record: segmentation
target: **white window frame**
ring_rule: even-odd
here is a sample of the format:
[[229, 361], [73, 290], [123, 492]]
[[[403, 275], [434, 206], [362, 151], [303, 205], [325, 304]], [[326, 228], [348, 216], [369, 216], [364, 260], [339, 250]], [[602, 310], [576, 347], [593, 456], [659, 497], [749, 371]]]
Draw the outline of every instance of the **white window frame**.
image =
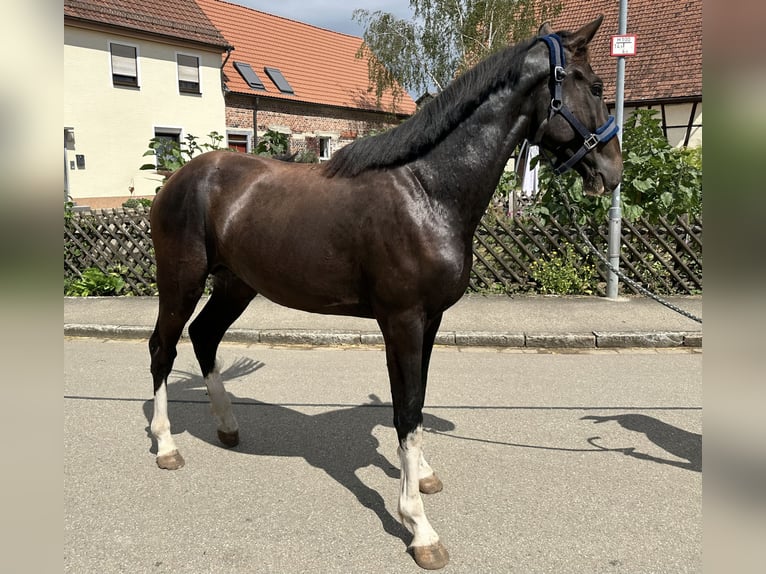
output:
[[[329, 160], [332, 156], [332, 145], [333, 137], [330, 135], [317, 135], [318, 140], [319, 144], [319, 150], [318, 159], [321, 161], [319, 162]], [[325, 150], [326, 154], [324, 156], [322, 153], [322, 143], [324, 140], [326, 143]]]
[[[156, 125], [153, 127], [152, 138], [161, 137], [163, 136], [157, 134], [158, 131], [163, 132], [167, 134], [171, 133], [178, 136], [179, 144], [183, 144], [185, 135], [183, 128], [175, 126], [161, 125]], [[154, 159], [155, 165], [159, 170], [158, 159], [155, 154]]]
[[[202, 57], [198, 54], [185, 52], [181, 52], [175, 51], [176, 75], [176, 84], [179, 94], [186, 95], [202, 95]], [[178, 60], [179, 55], [190, 58], [195, 58], [197, 61], [197, 83], [198, 87], [197, 91], [181, 90], [181, 65]]]
[[[108, 64], [110, 83], [113, 88], [126, 88], [141, 89], [140, 47], [136, 44], [119, 40], [108, 40], [107, 49]], [[121, 75], [119, 74], [115, 74], [114, 70], [112, 48], [113, 45], [122, 46], [135, 49], [136, 84], [115, 82], [115, 75]]]
[[246, 136], [246, 153], [252, 153], [253, 131], [245, 129], [226, 129], [226, 147], [229, 148], [229, 135]]

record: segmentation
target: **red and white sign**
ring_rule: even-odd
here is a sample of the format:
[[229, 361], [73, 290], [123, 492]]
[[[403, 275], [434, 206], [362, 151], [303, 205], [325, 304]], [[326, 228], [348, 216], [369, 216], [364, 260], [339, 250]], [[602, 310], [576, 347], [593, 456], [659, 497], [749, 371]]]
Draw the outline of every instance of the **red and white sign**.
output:
[[610, 55], [615, 57], [632, 56], [636, 55], [636, 35], [613, 35], [611, 38]]

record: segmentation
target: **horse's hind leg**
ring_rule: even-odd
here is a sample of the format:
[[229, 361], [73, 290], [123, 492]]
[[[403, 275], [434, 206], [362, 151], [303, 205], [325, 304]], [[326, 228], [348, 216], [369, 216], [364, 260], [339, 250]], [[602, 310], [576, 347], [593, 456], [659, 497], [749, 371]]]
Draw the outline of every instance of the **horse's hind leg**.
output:
[[237, 445], [239, 441], [238, 425], [231, 408], [231, 403], [222, 383], [219, 367], [216, 360], [216, 355], [219, 344], [228, 328], [241, 314], [257, 293], [231, 273], [225, 270], [216, 274], [212, 295], [205, 306], [189, 327], [189, 333], [207, 388], [213, 413], [218, 421], [217, 437], [225, 446], [232, 447]]
[[156, 461], [160, 468], [172, 470], [180, 468], [184, 465], [184, 460], [177, 448], [171, 433], [167, 407], [167, 380], [177, 354], [176, 347], [184, 326], [192, 314], [203, 291], [206, 272], [200, 269], [197, 273], [184, 272], [170, 281], [163, 281], [169, 272], [158, 264], [159, 308], [158, 317], [154, 331], [150, 338], [149, 343], [154, 390], [154, 410], [150, 428], [157, 441], [158, 450]]

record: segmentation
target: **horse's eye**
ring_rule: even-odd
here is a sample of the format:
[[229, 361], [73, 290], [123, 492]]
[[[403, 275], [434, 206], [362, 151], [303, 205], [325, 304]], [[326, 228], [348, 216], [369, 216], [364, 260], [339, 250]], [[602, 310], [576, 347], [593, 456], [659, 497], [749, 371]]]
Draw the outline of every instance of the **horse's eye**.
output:
[[591, 86], [591, 91], [593, 95], [599, 98], [603, 97], [603, 85], [601, 84], [595, 84]]

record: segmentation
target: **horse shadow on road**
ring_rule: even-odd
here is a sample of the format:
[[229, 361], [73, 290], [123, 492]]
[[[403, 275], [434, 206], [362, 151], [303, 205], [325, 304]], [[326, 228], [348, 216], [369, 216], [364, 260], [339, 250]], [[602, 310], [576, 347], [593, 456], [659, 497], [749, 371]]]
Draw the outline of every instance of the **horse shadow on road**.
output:
[[630, 413], [625, 414], [602, 416], [591, 415], [582, 417], [582, 420], [593, 420], [595, 425], [612, 421], [617, 423], [624, 429], [645, 435], [647, 439], [668, 453], [684, 460], [674, 460], [643, 453], [631, 447], [616, 450], [622, 450], [625, 454], [634, 458], [664, 464], [698, 472], [702, 472], [702, 436], [679, 428], [647, 415]]
[[[382, 496], [358, 478], [357, 470], [370, 466], [377, 467], [392, 479], [399, 479], [399, 469], [378, 451], [379, 442], [372, 432], [379, 425], [393, 429], [393, 414], [391, 404], [382, 402], [376, 395], [370, 395], [367, 403], [309, 414], [285, 406], [233, 395], [227, 390], [232, 401], [234, 412], [240, 423], [240, 443], [234, 450], [241, 453], [263, 456], [292, 457], [302, 458], [312, 466], [322, 470], [354, 495], [361, 505], [373, 511], [378, 517], [387, 533], [408, 543], [412, 536], [387, 510]], [[195, 437], [222, 448], [216, 436], [216, 422], [208, 407], [201, 417], [198, 404], [209, 404], [207, 393], [203, 378], [198, 374], [175, 370], [173, 374], [181, 377], [169, 383], [170, 391], [178, 399], [169, 401], [169, 414], [174, 434], [186, 431]], [[240, 358], [220, 373], [224, 382], [251, 374], [264, 367], [264, 363], [246, 358]], [[452, 431], [456, 426], [448, 420], [424, 413], [424, 427], [441, 432]], [[153, 412], [153, 399], [144, 403], [144, 413], [149, 423]], [[156, 444], [147, 425], [146, 431], [152, 440], [152, 452], [156, 453]], [[392, 431], [391, 441], [396, 441], [396, 434]]]

